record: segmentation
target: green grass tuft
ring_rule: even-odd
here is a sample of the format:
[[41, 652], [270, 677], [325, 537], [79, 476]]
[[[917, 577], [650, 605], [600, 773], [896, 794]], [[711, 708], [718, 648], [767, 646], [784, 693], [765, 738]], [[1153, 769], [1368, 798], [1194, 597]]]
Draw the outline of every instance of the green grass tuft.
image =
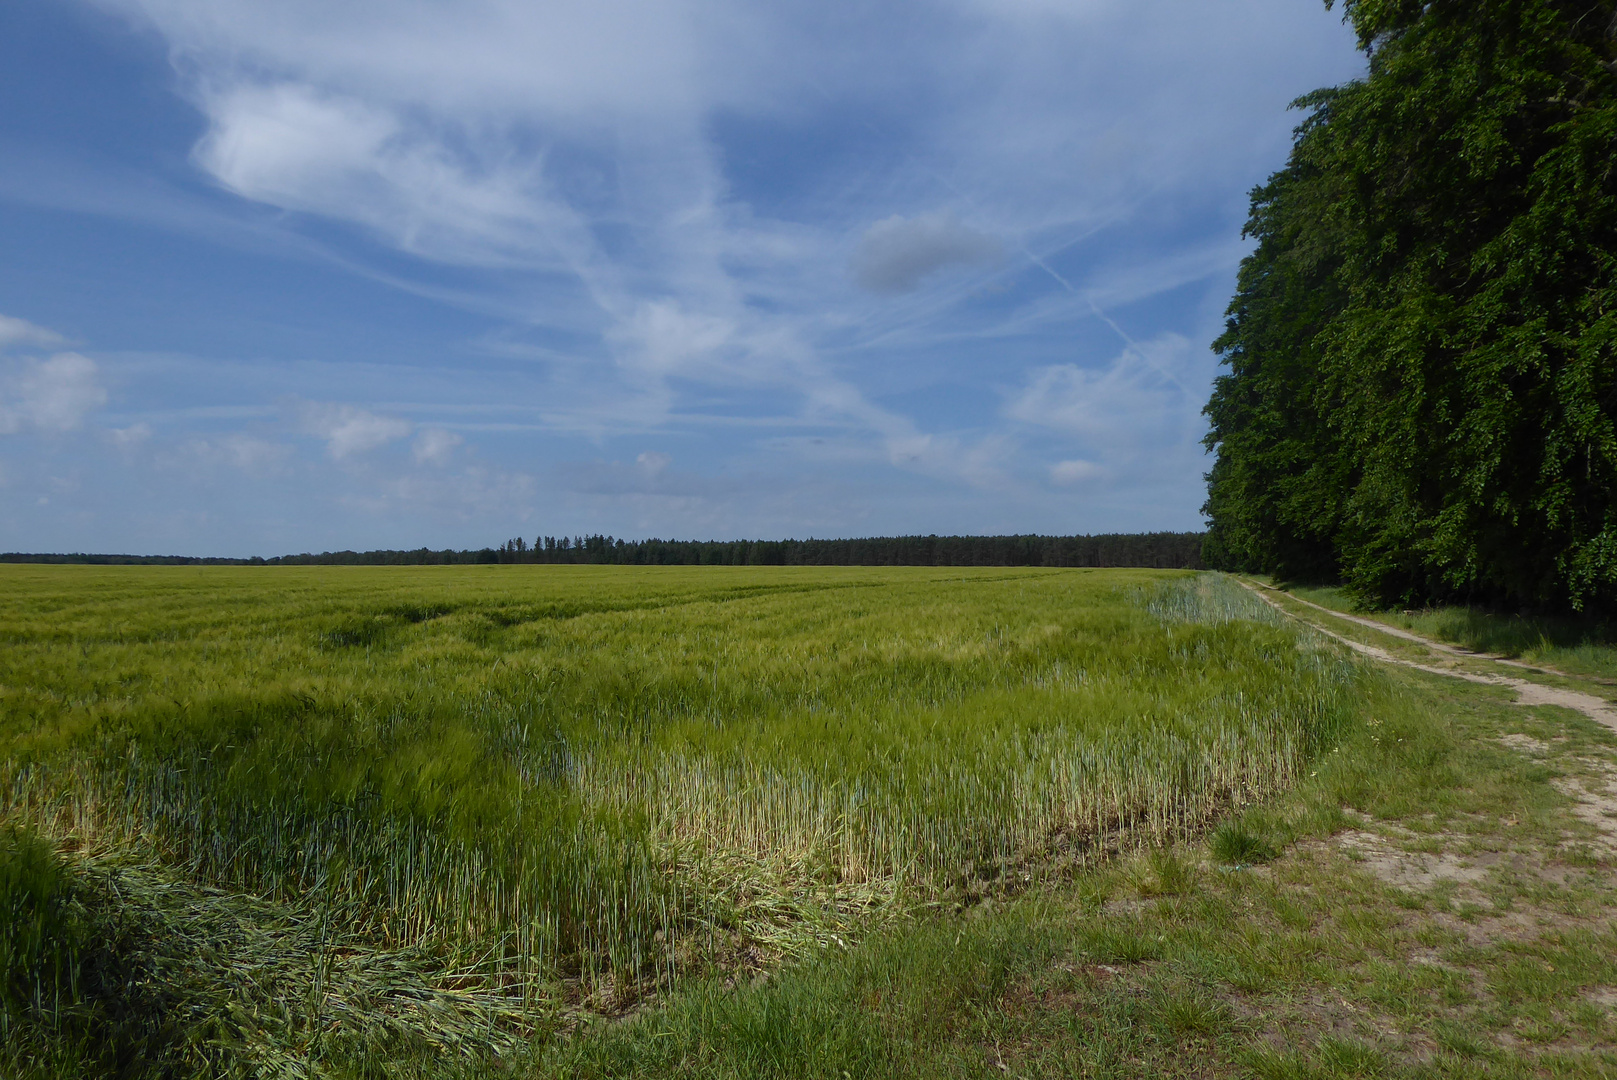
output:
[[1208, 841], [1211, 852], [1220, 863], [1229, 866], [1239, 866], [1260, 864], [1272, 860], [1277, 853], [1276, 847], [1268, 837], [1255, 829], [1243, 818], [1232, 818], [1220, 823], [1209, 836]]

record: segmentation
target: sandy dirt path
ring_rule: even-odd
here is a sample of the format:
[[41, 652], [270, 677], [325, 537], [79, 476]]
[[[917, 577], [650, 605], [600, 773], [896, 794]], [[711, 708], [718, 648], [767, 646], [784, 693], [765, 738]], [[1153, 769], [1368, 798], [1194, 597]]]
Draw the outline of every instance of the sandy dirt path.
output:
[[[1395, 656], [1381, 648], [1346, 637], [1288, 610], [1264, 592], [1276, 590], [1237, 578], [1241, 584], [1276, 610], [1345, 645], [1357, 652], [1383, 662], [1476, 683], [1505, 686], [1515, 690], [1519, 705], [1552, 705], [1570, 708], [1617, 732], [1617, 707], [1602, 697], [1574, 690], [1548, 686], [1517, 677], [1431, 665]], [[1374, 620], [1342, 613], [1282, 592], [1288, 599], [1336, 618], [1421, 645], [1436, 652], [1468, 660], [1551, 672], [1565, 678], [1578, 678], [1537, 665], [1529, 665], [1512, 659], [1476, 652], [1433, 640]]]
[[1285, 595], [1294, 602], [1348, 622], [1356, 624], [1454, 656], [1469, 659], [1479, 659], [1532, 671], [1548, 672], [1566, 678], [1581, 677], [1540, 664], [1531, 664], [1505, 656], [1477, 651], [1427, 638], [1409, 631], [1372, 619], [1353, 615], [1325, 607], [1261, 582], [1251, 583], [1242, 582], [1250, 588], [1254, 584], [1259, 588]]

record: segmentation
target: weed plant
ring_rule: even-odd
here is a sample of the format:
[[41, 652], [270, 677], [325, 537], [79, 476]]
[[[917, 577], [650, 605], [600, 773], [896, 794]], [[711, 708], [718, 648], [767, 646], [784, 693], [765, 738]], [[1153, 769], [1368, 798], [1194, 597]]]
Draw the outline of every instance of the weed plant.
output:
[[[0, 566], [0, 793], [9, 816], [91, 869], [130, 859], [176, 882], [149, 891], [259, 898], [280, 908], [233, 918], [238, 968], [287, 971], [274, 943], [323, 930], [302, 955], [335, 957], [360, 996], [412, 976], [440, 993], [491, 994], [521, 1005], [489, 1004], [478, 1022], [515, 1029], [568, 1003], [614, 1012], [683, 972], [750, 967], [815, 950], [919, 907], [1020, 891], [1038, 877], [1081, 869], [1121, 849], [1160, 847], [1201, 831], [1215, 813], [1292, 784], [1354, 711], [1360, 670], [1221, 577], [1144, 571], [574, 567], [222, 568]], [[239, 1030], [283, 1042], [331, 1013], [325, 998]], [[1187, 890], [1189, 871], [1165, 855], [1155, 871], [1165, 895]], [[161, 926], [173, 910], [154, 904], [144, 925]]]

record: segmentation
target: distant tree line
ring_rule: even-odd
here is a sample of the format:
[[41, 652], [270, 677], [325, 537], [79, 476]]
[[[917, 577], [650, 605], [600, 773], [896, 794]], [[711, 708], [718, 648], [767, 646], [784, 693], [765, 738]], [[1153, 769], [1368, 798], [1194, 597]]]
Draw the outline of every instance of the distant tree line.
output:
[[1202, 568], [1203, 533], [1157, 533], [1066, 536], [920, 536], [824, 540], [782, 540], [690, 541], [652, 539], [633, 541], [606, 536], [536, 537], [532, 544], [518, 537], [493, 548], [345, 551], [246, 559], [76, 554], [0, 554], [0, 562], [181, 565], [384, 565], [519, 564], [886, 566], [998, 566]]
[[1201, 568], [1202, 533], [1164, 533], [1067, 536], [1014, 535], [1008, 536], [917, 536], [832, 539], [731, 541], [623, 540], [606, 536], [538, 537], [531, 546], [519, 537], [495, 550], [500, 562], [647, 565], [710, 565], [1019, 566]]
[[1617, 3], [1602, 0], [1342, 0], [1369, 63], [1366, 77], [1300, 99], [1305, 112], [1287, 166], [1254, 192], [1246, 234], [1258, 242], [1242, 266], [1225, 333], [1213, 346], [1227, 366], [1205, 411], [1211, 420], [1207, 558], [1216, 567], [1343, 581], [1361, 598], [1386, 605], [1455, 600], [1518, 608], [1608, 610], [1617, 604]]
[[0, 553], [0, 563], [116, 565], [162, 565], [175, 566], [198, 565], [230, 565], [263, 564], [266, 560], [260, 558], [248, 559], [178, 556], [150, 556], [119, 554], [68, 553], [11, 553]]

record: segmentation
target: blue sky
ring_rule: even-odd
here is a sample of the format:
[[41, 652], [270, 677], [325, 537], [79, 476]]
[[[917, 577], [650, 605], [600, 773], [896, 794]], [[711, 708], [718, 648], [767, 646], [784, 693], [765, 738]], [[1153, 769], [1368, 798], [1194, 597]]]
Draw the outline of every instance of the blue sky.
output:
[[1317, 0], [944, 0], [931, 2], [372, 0], [16, 0], [0, 6], [0, 549], [247, 555], [354, 547], [477, 546], [535, 534], [702, 538], [1195, 529], [1203, 496], [1202, 406], [1217, 366], [1209, 349], [1233, 286], [1249, 189], [1284, 162], [1299, 93], [1356, 77], [1364, 65], [1345, 26]]

